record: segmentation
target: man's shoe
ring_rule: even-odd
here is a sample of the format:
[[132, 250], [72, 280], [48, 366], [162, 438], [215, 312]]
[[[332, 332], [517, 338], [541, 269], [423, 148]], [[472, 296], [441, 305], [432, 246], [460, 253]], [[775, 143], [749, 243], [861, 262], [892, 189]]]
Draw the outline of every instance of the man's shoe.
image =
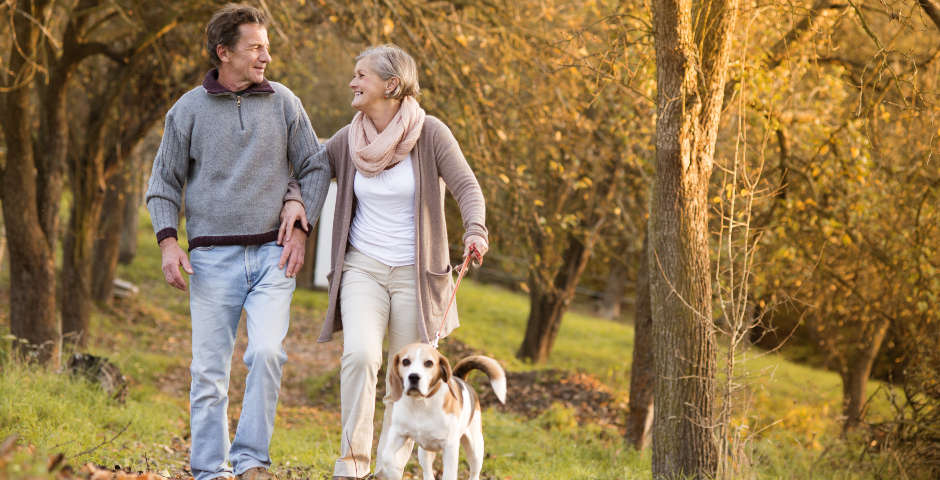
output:
[[236, 477], [237, 480], [278, 480], [276, 476], [263, 467], [255, 467], [247, 470], [241, 474]]

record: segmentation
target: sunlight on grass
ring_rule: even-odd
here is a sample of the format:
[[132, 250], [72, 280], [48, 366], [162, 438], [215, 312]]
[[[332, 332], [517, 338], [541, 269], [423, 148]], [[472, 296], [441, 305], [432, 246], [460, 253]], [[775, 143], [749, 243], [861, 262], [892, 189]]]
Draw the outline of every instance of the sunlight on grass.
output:
[[[188, 294], [165, 285], [160, 268], [160, 256], [146, 212], [141, 212], [137, 255], [130, 265], [120, 265], [118, 276], [138, 284], [142, 294], [98, 311], [92, 316], [90, 352], [110, 358], [131, 380], [126, 404], [120, 405], [85, 380], [42, 369], [28, 368], [9, 359], [9, 340], [0, 341], [0, 439], [14, 432], [36, 452], [16, 451], [0, 472], [4, 478], [42, 478], [42, 467], [49, 453], [81, 454], [68, 460], [73, 466], [91, 462], [178, 473], [186, 469], [184, 448], [180, 447], [188, 431], [188, 391], [164, 391], [188, 387], [189, 335]], [[854, 443], [840, 439], [841, 383], [837, 374], [786, 361], [783, 356], [752, 349], [739, 358], [736, 372], [747, 388], [735, 401], [748, 408], [735, 417], [732, 428], [752, 435], [746, 445], [755, 478], [843, 479], [877, 477], [869, 472], [852, 471], [860, 453]], [[483, 414], [487, 453], [483, 474], [489, 479], [617, 479], [650, 478], [650, 454], [627, 447], [617, 428], [578, 421], [571, 408], [557, 402], [533, 419], [488, 408]], [[498, 359], [511, 372], [550, 369], [589, 374], [611, 388], [615, 396], [627, 398], [633, 343], [633, 326], [576, 312], [566, 314], [549, 361], [536, 366], [516, 359], [515, 354], [523, 338], [528, 308], [528, 297], [496, 287], [465, 280], [457, 297], [462, 326], [451, 337]], [[274, 470], [284, 478], [328, 478], [339, 449], [339, 408], [281, 405], [271, 447]], [[315, 328], [327, 307], [326, 292], [296, 290], [291, 312], [315, 349]], [[336, 370], [311, 372], [298, 383], [307, 401], [318, 401], [317, 395], [337, 395]], [[869, 418], [884, 418], [889, 412], [884, 395], [874, 395]], [[7, 272], [0, 275], [0, 288], [8, 288]], [[878, 382], [870, 382], [869, 393], [885, 386]], [[0, 324], [0, 338], [9, 330]], [[414, 471], [414, 457], [408, 471]]]
[[145, 452], [152, 463], [165, 463], [173, 461], [161, 455], [162, 449], [153, 447], [171, 443], [174, 436], [180, 436], [186, 429], [187, 413], [185, 409], [159, 395], [129, 395], [126, 404], [122, 405], [107, 396], [98, 386], [81, 379], [33, 367], [28, 368], [15, 362], [5, 361], [0, 376], [0, 439], [14, 433], [41, 452], [63, 452], [75, 466], [90, 462], [143, 468]]

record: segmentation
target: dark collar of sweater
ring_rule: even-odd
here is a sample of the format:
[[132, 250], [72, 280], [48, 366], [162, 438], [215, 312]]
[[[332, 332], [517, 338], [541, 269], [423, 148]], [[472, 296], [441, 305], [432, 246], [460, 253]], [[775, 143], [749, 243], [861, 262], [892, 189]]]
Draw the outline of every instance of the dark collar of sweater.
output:
[[[218, 69], [211, 69], [205, 76], [203, 82], [203, 86], [207, 92], [212, 95], [218, 95], [235, 93], [223, 86], [218, 80]], [[266, 79], [260, 83], [253, 84], [240, 93], [243, 94], [269, 94], [276, 93]]]

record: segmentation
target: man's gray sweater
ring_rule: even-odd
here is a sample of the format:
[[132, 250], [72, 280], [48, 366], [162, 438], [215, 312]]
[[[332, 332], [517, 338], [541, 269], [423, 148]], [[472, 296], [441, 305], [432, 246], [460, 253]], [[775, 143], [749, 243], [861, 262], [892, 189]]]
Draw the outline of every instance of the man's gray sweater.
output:
[[177, 236], [179, 211], [185, 193], [186, 227], [190, 249], [202, 246], [265, 243], [276, 239], [280, 213], [291, 169], [298, 180], [309, 223], [315, 224], [326, 195], [331, 173], [325, 155], [316, 155], [322, 149], [299, 99], [287, 88], [279, 83], [266, 81], [236, 94], [225, 89], [217, 80], [217, 71], [208, 72], [202, 85], [183, 95], [167, 113], [162, 141], [155, 159], [146, 197], [157, 241]]

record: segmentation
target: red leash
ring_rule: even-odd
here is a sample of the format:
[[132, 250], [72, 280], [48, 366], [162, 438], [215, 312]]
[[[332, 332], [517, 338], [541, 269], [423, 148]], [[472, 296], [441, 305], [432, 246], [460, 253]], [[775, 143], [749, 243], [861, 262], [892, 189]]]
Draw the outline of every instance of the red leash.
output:
[[458, 277], [449, 304], [445, 310], [439, 327], [431, 344], [436, 349], [438, 345], [445, 322], [450, 309], [454, 305], [458, 288], [459, 288], [462, 279], [467, 271], [471, 261], [475, 255], [480, 259], [480, 263], [482, 263], [482, 257], [480, 257], [474, 245], [471, 245], [470, 250], [462, 265], [459, 268]]

